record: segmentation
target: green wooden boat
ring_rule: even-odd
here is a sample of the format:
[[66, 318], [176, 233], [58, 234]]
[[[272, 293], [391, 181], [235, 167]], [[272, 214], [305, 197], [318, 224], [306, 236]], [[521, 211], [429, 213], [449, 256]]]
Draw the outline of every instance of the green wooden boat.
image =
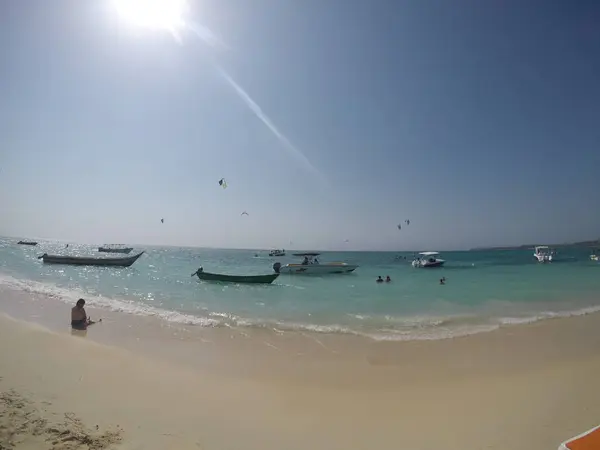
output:
[[196, 275], [200, 280], [207, 281], [212, 281], [236, 283], [251, 284], [270, 284], [280, 275], [276, 273], [265, 275], [235, 275], [217, 274], [206, 272], [200, 267], [192, 276]]

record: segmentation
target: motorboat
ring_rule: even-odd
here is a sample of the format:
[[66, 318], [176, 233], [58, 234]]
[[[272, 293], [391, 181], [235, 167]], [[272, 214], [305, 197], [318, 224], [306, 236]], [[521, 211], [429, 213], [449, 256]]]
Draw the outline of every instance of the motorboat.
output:
[[106, 244], [98, 248], [98, 252], [114, 253], [129, 254], [133, 249], [134, 248], [123, 246], [125, 245], [117, 244], [110, 244], [106, 245]]
[[443, 266], [446, 261], [437, 257], [440, 252], [428, 251], [426, 252], [420, 252], [416, 258], [412, 262], [412, 266], [418, 268], [432, 268], [439, 267]]
[[205, 272], [201, 266], [192, 276], [196, 275], [200, 280], [207, 281], [227, 282], [245, 284], [270, 284], [280, 275], [278, 273], [263, 275], [234, 275], [220, 274]]
[[315, 275], [349, 273], [354, 271], [359, 266], [354, 264], [350, 264], [343, 262], [333, 262], [321, 263], [318, 258], [321, 253], [297, 253], [293, 256], [303, 257], [303, 261], [300, 263], [295, 263], [282, 265], [278, 261], [272, 266], [276, 273], [298, 274]]
[[536, 246], [534, 250], [534, 256], [537, 260], [538, 262], [543, 263], [547, 263], [552, 262], [555, 254], [556, 253], [547, 246]]
[[596, 251], [592, 251], [594, 252], [590, 255], [590, 260], [597, 262], [600, 261], [600, 252]]
[[286, 255], [285, 250], [283, 249], [274, 249], [269, 252], [269, 256], [272, 257], [281, 257]]
[[133, 256], [123, 257], [113, 257], [106, 258], [74, 256], [53, 255], [49, 255], [46, 253], [38, 257], [38, 259], [42, 259], [44, 263], [72, 265], [95, 266], [129, 267], [145, 252], [141, 252]]

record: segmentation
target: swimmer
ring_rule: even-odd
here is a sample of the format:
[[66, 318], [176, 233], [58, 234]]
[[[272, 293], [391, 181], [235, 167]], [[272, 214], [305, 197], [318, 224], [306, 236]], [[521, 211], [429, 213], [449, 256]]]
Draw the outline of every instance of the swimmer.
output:
[[383, 283], [384, 281], [381, 276], [379, 276], [376, 281], [378, 283]]

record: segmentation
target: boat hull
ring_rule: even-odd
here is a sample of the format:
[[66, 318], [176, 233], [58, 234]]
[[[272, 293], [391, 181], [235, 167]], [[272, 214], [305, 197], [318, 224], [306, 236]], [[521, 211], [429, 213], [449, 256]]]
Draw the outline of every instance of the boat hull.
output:
[[16, 243], [19, 245], [26, 245], [31, 246], [35, 246], [39, 243], [32, 241], [20, 241]]
[[201, 272], [197, 271], [196, 276], [203, 281], [209, 281], [224, 282], [246, 284], [271, 284], [274, 280], [278, 278], [279, 274], [257, 275], [244, 276], [242, 275], [233, 275], [217, 274], [205, 272]]
[[117, 248], [103, 247], [99, 247], [98, 250], [99, 252], [112, 253], [128, 254], [134, 249], [132, 248]]
[[417, 268], [437, 268], [441, 267], [445, 264], [445, 260], [437, 260], [433, 262], [426, 261], [424, 262], [420, 262], [414, 261], [412, 265]]
[[279, 273], [291, 274], [312, 275], [335, 274], [351, 273], [358, 267], [357, 265], [342, 263], [336, 264], [310, 264], [306, 265], [298, 264], [288, 264], [284, 265], [279, 268]]
[[140, 253], [130, 257], [110, 258], [104, 258], [82, 257], [70, 256], [52, 255], [44, 254], [37, 259], [42, 259], [44, 263], [52, 264], [73, 265], [92, 266], [115, 267], [129, 267], [145, 252], [140, 252]]

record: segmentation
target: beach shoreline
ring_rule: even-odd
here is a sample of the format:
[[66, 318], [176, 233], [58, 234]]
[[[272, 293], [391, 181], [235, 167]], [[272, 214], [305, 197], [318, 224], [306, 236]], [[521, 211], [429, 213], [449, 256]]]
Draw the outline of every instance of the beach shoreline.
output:
[[600, 397], [594, 384], [600, 369], [600, 313], [511, 326], [487, 333], [435, 341], [377, 342], [354, 336], [290, 333], [279, 334], [271, 331], [195, 327], [162, 322], [158, 319], [90, 309], [92, 317], [104, 316], [103, 323], [92, 326], [85, 337], [70, 334], [67, 326], [69, 307], [58, 301], [5, 288], [0, 291], [0, 310], [11, 315], [0, 315], [0, 383], [3, 393], [12, 390], [40, 405], [49, 401], [55, 414], [74, 413], [89, 430], [115, 430], [118, 424], [122, 448], [388, 448], [402, 443], [408, 448], [494, 448], [529, 449], [556, 448], [561, 441], [597, 424], [600, 413]]

